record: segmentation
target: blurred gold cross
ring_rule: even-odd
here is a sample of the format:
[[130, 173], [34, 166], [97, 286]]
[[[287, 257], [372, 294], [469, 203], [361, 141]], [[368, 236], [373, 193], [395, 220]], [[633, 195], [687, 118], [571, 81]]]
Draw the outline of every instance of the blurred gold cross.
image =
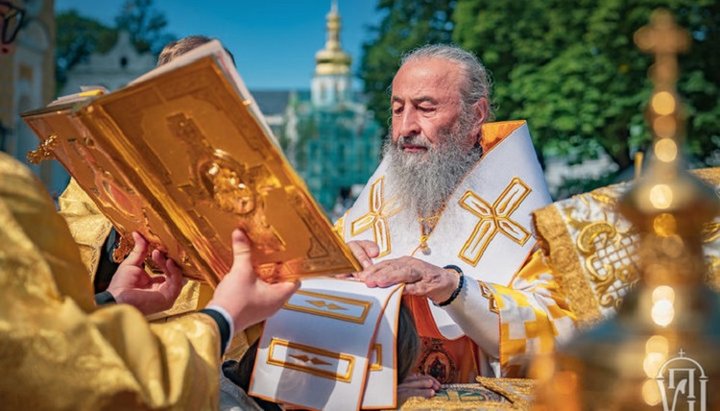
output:
[[656, 61], [652, 72], [654, 80], [662, 85], [668, 86], [674, 82], [677, 77], [678, 69], [676, 55], [687, 50], [691, 41], [688, 31], [677, 26], [671, 13], [665, 10], [655, 10], [652, 15], [650, 24], [637, 30], [634, 36], [634, 40], [636, 44], [642, 51], [654, 54]]

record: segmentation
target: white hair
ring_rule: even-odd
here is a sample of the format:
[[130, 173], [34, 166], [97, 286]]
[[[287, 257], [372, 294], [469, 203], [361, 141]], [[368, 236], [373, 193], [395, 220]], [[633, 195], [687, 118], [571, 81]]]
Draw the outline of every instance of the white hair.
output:
[[481, 99], [484, 98], [488, 101], [488, 119], [493, 118], [490, 100], [491, 89], [492, 83], [489, 75], [485, 67], [475, 55], [454, 45], [440, 44], [433, 44], [420, 47], [411, 51], [403, 56], [401, 60], [401, 66], [410, 61], [433, 58], [449, 60], [458, 64], [462, 67], [465, 75], [465, 87], [461, 87], [462, 104], [465, 111]]

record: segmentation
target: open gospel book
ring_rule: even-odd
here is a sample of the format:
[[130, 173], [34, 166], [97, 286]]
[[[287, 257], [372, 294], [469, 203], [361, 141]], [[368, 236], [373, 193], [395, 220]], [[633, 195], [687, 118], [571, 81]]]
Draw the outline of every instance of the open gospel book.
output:
[[46, 108], [26, 113], [22, 117], [42, 141], [35, 157], [53, 157], [61, 162], [124, 237], [137, 230], [155, 247], [163, 250], [181, 266], [185, 275], [214, 285], [227, 273], [232, 262], [230, 235], [235, 226], [243, 228], [252, 241], [254, 265], [260, 276], [269, 281], [356, 271], [360, 267], [345, 244], [333, 231], [331, 225], [281, 151], [259, 109], [220, 43], [214, 40], [154, 70], [112, 93], [87, 92], [62, 99]]

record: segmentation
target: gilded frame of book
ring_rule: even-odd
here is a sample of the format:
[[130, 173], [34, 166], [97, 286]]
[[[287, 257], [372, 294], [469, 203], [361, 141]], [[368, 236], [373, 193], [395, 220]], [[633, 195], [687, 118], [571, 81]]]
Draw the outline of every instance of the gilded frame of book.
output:
[[235, 226], [243, 228], [253, 243], [253, 265], [263, 279], [274, 281], [355, 271], [361, 267], [338, 235], [269, 134], [251, 98], [237, 89], [218, 61], [211, 55], [158, 76], [86, 102], [50, 107], [24, 114], [23, 118], [41, 140], [41, 145], [63, 164], [123, 236], [137, 230], [181, 265], [186, 276], [215, 285], [229, 269], [232, 262], [230, 235]]

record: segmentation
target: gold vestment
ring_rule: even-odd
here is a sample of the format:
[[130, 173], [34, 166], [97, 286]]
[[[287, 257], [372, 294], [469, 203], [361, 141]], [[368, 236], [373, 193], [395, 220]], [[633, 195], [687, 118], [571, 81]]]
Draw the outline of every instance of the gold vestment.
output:
[[29, 170], [5, 154], [0, 152], [0, 291], [0, 397], [6, 409], [56, 409], [87, 410], [172, 409], [216, 409], [218, 405], [219, 330], [211, 318], [203, 314], [191, 314], [174, 318], [162, 324], [149, 324], [139, 311], [129, 305], [115, 305], [95, 309], [91, 285], [77, 248], [64, 221], [55, 211], [51, 200]]

